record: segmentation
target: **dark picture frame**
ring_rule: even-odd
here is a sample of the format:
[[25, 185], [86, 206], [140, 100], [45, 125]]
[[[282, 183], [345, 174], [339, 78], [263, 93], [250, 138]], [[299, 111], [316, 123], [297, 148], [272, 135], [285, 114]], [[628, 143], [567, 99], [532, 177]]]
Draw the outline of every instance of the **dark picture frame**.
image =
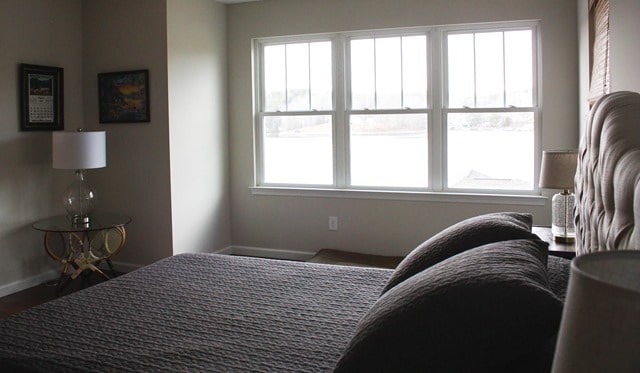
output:
[[23, 131], [39, 131], [64, 130], [64, 89], [63, 84], [64, 72], [63, 68], [28, 64], [22, 63], [19, 68], [20, 112], [20, 129]]
[[98, 73], [99, 123], [127, 123], [150, 122], [149, 81], [148, 77], [149, 75], [148, 70], [135, 70], [129, 71], [102, 73]]

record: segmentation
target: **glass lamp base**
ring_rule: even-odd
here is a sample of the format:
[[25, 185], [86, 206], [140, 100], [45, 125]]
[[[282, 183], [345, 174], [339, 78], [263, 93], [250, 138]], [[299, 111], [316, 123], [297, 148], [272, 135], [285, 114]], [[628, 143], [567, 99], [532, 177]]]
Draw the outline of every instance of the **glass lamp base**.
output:
[[94, 210], [96, 202], [96, 198], [95, 193], [90, 185], [85, 180], [84, 174], [83, 170], [76, 170], [76, 180], [66, 189], [64, 196], [64, 206], [67, 213], [74, 225], [88, 225], [90, 220], [90, 215]]
[[553, 236], [554, 241], [561, 243], [574, 243], [575, 241], [575, 236], [571, 237], [557, 236]]
[[72, 224], [77, 226], [81, 226], [85, 225], [88, 226], [90, 221], [90, 217], [89, 216], [85, 216], [75, 215], [73, 216], [71, 216]]
[[565, 243], [570, 243], [575, 242], [575, 224], [574, 219], [575, 195], [566, 190], [561, 193], [555, 194], [552, 200], [552, 234], [555, 241]]

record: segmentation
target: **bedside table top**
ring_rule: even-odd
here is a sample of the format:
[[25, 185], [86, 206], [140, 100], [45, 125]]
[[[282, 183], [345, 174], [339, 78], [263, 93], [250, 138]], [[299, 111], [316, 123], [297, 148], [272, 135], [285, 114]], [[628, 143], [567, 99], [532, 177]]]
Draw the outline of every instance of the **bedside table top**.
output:
[[36, 222], [31, 226], [36, 230], [52, 232], [82, 232], [103, 230], [127, 225], [131, 222], [131, 218], [125, 215], [110, 213], [97, 213], [92, 215], [90, 223], [86, 225], [74, 225], [67, 216], [58, 216], [42, 220]]
[[539, 226], [535, 226], [532, 228], [532, 232], [540, 237], [544, 241], [549, 243], [549, 254], [564, 257], [570, 259], [574, 258], [576, 254], [576, 250], [575, 243], [568, 243], [556, 242], [553, 238], [550, 227]]

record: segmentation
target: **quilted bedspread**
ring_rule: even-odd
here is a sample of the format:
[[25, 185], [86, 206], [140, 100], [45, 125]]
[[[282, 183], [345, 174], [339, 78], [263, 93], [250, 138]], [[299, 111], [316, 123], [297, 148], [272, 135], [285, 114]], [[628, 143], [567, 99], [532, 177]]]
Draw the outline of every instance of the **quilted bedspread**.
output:
[[375, 301], [392, 270], [338, 266], [208, 254], [182, 254], [164, 260], [109, 281], [55, 300], [0, 321], [0, 367], [38, 371], [186, 371], [249, 371], [300, 372], [331, 371], [355, 329], [357, 322]]

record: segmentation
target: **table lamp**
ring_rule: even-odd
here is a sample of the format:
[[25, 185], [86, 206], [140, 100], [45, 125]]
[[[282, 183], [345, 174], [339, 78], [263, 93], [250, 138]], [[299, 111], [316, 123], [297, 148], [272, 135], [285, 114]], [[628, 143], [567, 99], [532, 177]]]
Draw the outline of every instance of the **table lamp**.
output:
[[575, 372], [640, 372], [640, 251], [633, 251], [612, 251], [589, 253], [577, 257], [572, 261], [568, 288], [555, 353], [552, 371], [556, 373]]
[[96, 195], [94, 190], [86, 181], [85, 170], [106, 167], [106, 140], [105, 131], [84, 131], [80, 129], [75, 132], [66, 131], [52, 132], [52, 149], [53, 167], [57, 169], [75, 169], [75, 180], [66, 190], [64, 194], [64, 206], [73, 224], [78, 225], [87, 225], [90, 221], [90, 215], [94, 210], [96, 202]]
[[543, 151], [542, 161], [539, 184], [539, 188], [554, 189], [560, 189], [563, 191], [554, 195], [552, 199], [552, 222], [551, 229], [554, 240], [559, 242], [570, 243], [575, 241], [575, 229], [574, 216], [575, 196], [572, 191], [574, 188], [574, 179], [576, 171], [578, 150], [554, 150], [552, 151]]

